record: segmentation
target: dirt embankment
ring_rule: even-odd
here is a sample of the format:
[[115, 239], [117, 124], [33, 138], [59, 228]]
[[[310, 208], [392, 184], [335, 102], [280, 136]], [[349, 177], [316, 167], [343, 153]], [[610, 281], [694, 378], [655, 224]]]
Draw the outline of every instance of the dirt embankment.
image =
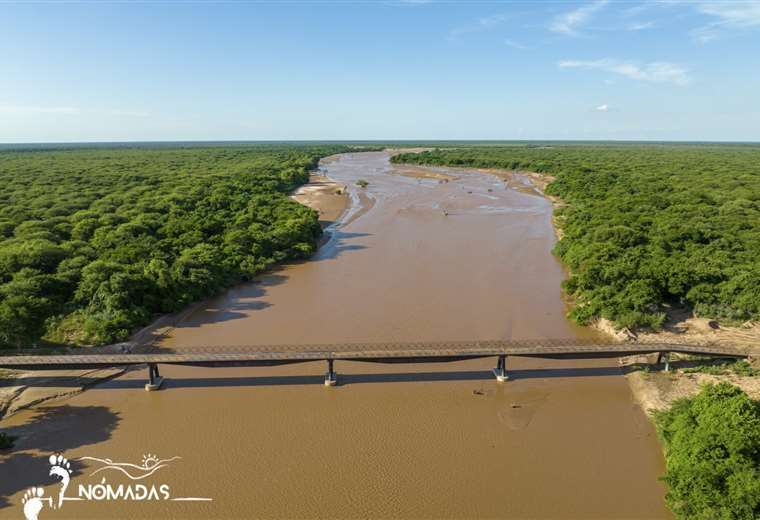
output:
[[320, 224], [324, 229], [339, 219], [348, 206], [350, 199], [347, 192], [347, 187], [323, 175], [312, 173], [307, 184], [302, 185], [291, 194], [292, 199], [315, 210], [319, 215]]
[[[695, 317], [684, 311], [672, 311], [662, 331], [654, 332], [639, 331], [635, 333], [618, 331], [618, 335], [623, 334], [630, 335], [632, 340], [645, 343], [684, 344], [702, 344], [740, 346], [754, 353], [749, 359], [752, 374], [742, 375], [727, 368], [715, 367], [716, 361], [706, 360], [696, 360], [688, 356], [672, 355], [671, 372], [663, 372], [659, 366], [653, 372], [647, 369], [640, 371], [630, 371], [627, 375], [634, 398], [644, 410], [649, 412], [669, 408], [675, 400], [696, 395], [704, 384], [728, 382], [741, 388], [752, 398], [760, 401], [760, 376], [754, 374], [760, 373], [760, 324], [748, 322], [740, 326], [723, 326], [714, 320]], [[631, 367], [645, 360], [638, 358], [629, 358], [622, 360]], [[695, 370], [706, 370], [701, 372]]]
[[[635, 400], [647, 413], [668, 409], [675, 400], [696, 395], [704, 384], [715, 384], [721, 382], [728, 382], [739, 387], [753, 399], [760, 400], [760, 377], [753, 375], [741, 375], [734, 373], [728, 368], [718, 374], [702, 373], [693, 371], [693, 367], [700, 366], [700, 362], [685, 360], [673, 362], [674, 366], [681, 363], [682, 367], [673, 367], [670, 372], [642, 370], [631, 371], [627, 375], [630, 387]], [[760, 371], [760, 363], [754, 361], [749, 365]]]
[[122, 375], [129, 368], [102, 368], [104, 369], [41, 371], [1, 371], [0, 378], [0, 419], [19, 411], [49, 400], [70, 397], [78, 394], [96, 384]]

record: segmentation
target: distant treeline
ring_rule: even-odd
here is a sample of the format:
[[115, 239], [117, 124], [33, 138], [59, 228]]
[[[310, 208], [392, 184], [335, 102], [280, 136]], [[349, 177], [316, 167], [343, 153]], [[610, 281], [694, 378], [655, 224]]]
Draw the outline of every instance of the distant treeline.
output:
[[740, 321], [760, 318], [760, 146], [754, 145], [625, 145], [581, 146], [553, 145], [541, 147], [513, 146], [455, 148], [397, 155], [393, 162], [534, 171], [557, 176], [547, 189], [548, 194], [560, 197], [568, 205], [556, 211], [563, 234], [554, 251], [570, 268], [572, 275], [564, 282], [564, 289], [577, 300], [570, 315], [582, 324], [601, 316], [627, 327], [641, 326], [660, 327], [668, 305], [677, 304], [693, 309], [698, 315]]
[[173, 311], [241, 280], [248, 279], [279, 262], [311, 255], [321, 232], [316, 212], [290, 200], [286, 194], [308, 180], [308, 171], [315, 167], [320, 157], [349, 150], [344, 146], [258, 146], [250, 147], [167, 149], [78, 149], [63, 151], [0, 152], [0, 345], [24, 346], [43, 339], [78, 344], [98, 344], [126, 339], [135, 328], [149, 322], [156, 314]]

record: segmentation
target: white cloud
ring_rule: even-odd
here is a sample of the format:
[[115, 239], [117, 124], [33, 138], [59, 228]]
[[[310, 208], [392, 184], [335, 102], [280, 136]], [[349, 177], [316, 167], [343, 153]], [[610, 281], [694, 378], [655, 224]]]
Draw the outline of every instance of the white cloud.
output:
[[507, 21], [508, 17], [502, 14], [498, 14], [479, 18], [474, 22], [449, 30], [449, 39], [454, 40], [463, 35], [487, 30], [500, 25]]
[[697, 8], [701, 13], [717, 17], [722, 24], [729, 25], [735, 27], [760, 27], [760, 2], [756, 1], [723, 1], [719, 2], [704, 2], [697, 4]]
[[716, 20], [704, 26], [692, 30], [692, 37], [703, 44], [719, 37], [721, 32], [732, 29], [737, 30], [760, 28], [760, 2], [754, 1], [732, 1], [726, 0], [719, 2], [699, 2], [695, 6], [699, 13], [715, 18]]
[[591, 19], [594, 14], [608, 4], [608, 0], [597, 0], [593, 2], [571, 11], [559, 15], [555, 17], [549, 27], [550, 31], [561, 33], [570, 36], [580, 36], [578, 31], [585, 23]]
[[637, 16], [643, 13], [648, 10], [655, 5], [651, 2], [645, 2], [634, 6], [626, 8], [621, 11], [621, 15], [624, 17], [630, 17]]
[[29, 106], [23, 105], [0, 105], [0, 113], [25, 115], [30, 114], [48, 114], [71, 115], [75, 115], [81, 113], [78, 108], [65, 106], [57, 107]]
[[502, 14], [498, 14], [486, 17], [482, 17], [478, 19], [478, 24], [483, 27], [490, 27], [498, 25], [506, 21], [508, 16]]
[[695, 41], [705, 43], [717, 39], [725, 33], [731, 31], [754, 30], [760, 28], [760, 1], [756, 0], [659, 0], [648, 3], [652, 6], [668, 8], [689, 8], [701, 15], [708, 18], [708, 22], [691, 30], [690, 34]]
[[626, 29], [629, 31], [639, 31], [654, 28], [655, 24], [652, 20], [647, 22], [639, 22], [628, 25]]
[[504, 39], [504, 44], [513, 48], [521, 50], [527, 50], [530, 48], [529, 47], [507, 38]]
[[611, 59], [603, 59], [594, 61], [572, 60], [566, 60], [558, 63], [559, 68], [576, 68], [588, 70], [600, 70], [617, 74], [639, 81], [658, 83], [672, 83], [681, 86], [688, 85], [691, 81], [688, 75], [688, 70], [682, 66], [666, 62], [653, 62], [640, 66], [636, 64], [623, 62]]
[[608, 112], [609, 110], [609, 105], [605, 104], [603, 104], [596, 107], [595, 108], [596, 111], [604, 112]]

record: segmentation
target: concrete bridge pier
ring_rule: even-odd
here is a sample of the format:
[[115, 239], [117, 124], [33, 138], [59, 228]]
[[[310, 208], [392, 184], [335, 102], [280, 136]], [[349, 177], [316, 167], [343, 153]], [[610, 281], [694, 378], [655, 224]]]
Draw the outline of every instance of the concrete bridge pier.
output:
[[493, 372], [498, 382], [504, 382], [508, 380], [506, 369], [506, 355], [499, 355], [498, 358], [497, 365]]
[[324, 384], [326, 386], [337, 386], [337, 375], [334, 370], [334, 360], [328, 359], [327, 361], [328, 365], [328, 369], [325, 375], [325, 379]]
[[148, 363], [148, 370], [149, 382], [145, 386], [145, 391], [155, 391], [160, 389], [165, 379], [160, 375], [157, 363]]
[[660, 365], [664, 363], [664, 369], [665, 373], [670, 371], [669, 359], [670, 357], [669, 352], [660, 352], [658, 355], [657, 364]]

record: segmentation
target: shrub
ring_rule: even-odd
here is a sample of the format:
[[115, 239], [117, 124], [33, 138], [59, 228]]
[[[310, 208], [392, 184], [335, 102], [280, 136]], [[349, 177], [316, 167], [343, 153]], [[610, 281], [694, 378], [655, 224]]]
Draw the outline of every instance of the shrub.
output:
[[16, 437], [9, 435], [4, 432], [0, 432], [0, 450], [7, 450], [13, 448]]

